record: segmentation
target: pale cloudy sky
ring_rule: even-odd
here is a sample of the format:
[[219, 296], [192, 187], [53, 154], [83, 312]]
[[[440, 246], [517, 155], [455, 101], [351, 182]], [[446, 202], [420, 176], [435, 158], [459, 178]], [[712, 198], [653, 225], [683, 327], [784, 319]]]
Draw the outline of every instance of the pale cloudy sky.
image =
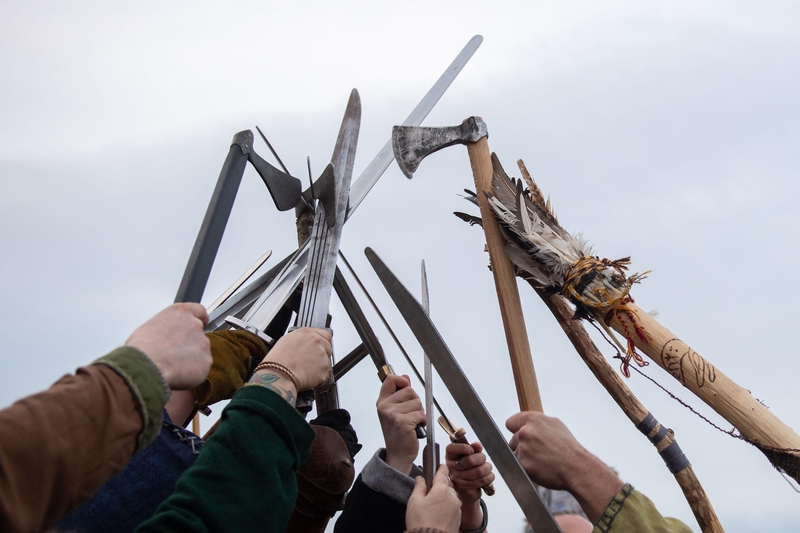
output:
[[[132, 329], [172, 300], [233, 133], [261, 125], [292, 172], [303, 177], [306, 155], [319, 172], [329, 158], [350, 88], [361, 91], [363, 118], [355, 174], [359, 173], [471, 36], [482, 33], [485, 42], [424, 124], [452, 125], [471, 115], [482, 115], [490, 130], [490, 145], [509, 169], [523, 157], [569, 230], [584, 233], [603, 257], [632, 256], [634, 269], [654, 272], [633, 294], [642, 308], [660, 310], [660, 321], [762, 401], [790, 426], [800, 428], [796, 385], [800, 364], [793, 336], [798, 324], [797, 264], [800, 143], [800, 7], [791, 2], [492, 2], [295, 2], [189, 2], [117, 4], [106, 2], [6, 2], [0, 5], [0, 275], [1, 406], [33, 392], [123, 342]], [[472, 183], [465, 150], [456, 146], [427, 159], [410, 183], [393, 164], [346, 227], [342, 246], [419, 362], [420, 353], [360, 252], [371, 245], [410, 287], [417, 287], [419, 259], [428, 263], [433, 318], [500, 425], [517, 409], [514, 388], [480, 231], [456, 220], [451, 211], [471, 209], [457, 194]], [[636, 431], [587, 370], [534, 293], [520, 285], [545, 411], [563, 419], [584, 444], [654, 500], [660, 509], [698, 529], [679, 490], [648, 441]], [[636, 375], [627, 382], [658, 419], [674, 429], [728, 532], [796, 531], [800, 522], [800, 497], [757, 451], [716, 431]], [[210, 302], [267, 247], [276, 251], [270, 265], [294, 250], [293, 215], [276, 212], [255, 173], [247, 171], [204, 301]], [[356, 460], [360, 467], [383, 441], [373, 407], [380, 383], [367, 362], [341, 381], [341, 403], [350, 409], [365, 448]], [[519, 531], [521, 515], [504, 487], [489, 502], [492, 531]], [[729, 426], [653, 364], [645, 371], [724, 427]], [[334, 301], [335, 348], [341, 356], [357, 344], [354, 333]], [[376, 320], [377, 332], [397, 370], [409, 370]], [[440, 384], [437, 395], [452, 417], [464, 421]]]

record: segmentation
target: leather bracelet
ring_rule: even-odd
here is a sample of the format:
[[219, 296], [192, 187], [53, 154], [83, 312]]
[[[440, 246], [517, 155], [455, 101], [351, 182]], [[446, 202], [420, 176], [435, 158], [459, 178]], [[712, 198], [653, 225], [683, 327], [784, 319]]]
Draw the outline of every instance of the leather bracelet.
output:
[[269, 369], [273, 369], [278, 371], [286, 375], [293, 383], [295, 387], [297, 392], [300, 392], [301, 390], [299, 383], [295, 375], [285, 366], [279, 363], [272, 361], [264, 361], [255, 367], [253, 374], [262, 370]]
[[478, 528], [471, 530], [466, 530], [460, 527], [459, 528], [459, 532], [464, 533], [483, 533], [487, 529], [488, 523], [488, 513], [486, 505], [482, 498], [479, 501], [479, 503], [483, 516], [483, 520], [481, 524]]

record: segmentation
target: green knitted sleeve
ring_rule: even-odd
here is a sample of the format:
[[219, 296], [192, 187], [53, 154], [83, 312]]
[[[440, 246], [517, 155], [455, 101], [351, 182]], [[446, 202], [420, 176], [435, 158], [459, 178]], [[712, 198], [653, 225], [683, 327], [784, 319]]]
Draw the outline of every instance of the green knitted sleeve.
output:
[[91, 363], [105, 365], [111, 368], [123, 378], [131, 389], [138, 403], [143, 422], [142, 429], [137, 438], [137, 451], [141, 450], [152, 442], [159, 433], [161, 427], [162, 411], [170, 395], [170, 391], [159, 371], [149, 358], [136, 348], [125, 346], [117, 349]]

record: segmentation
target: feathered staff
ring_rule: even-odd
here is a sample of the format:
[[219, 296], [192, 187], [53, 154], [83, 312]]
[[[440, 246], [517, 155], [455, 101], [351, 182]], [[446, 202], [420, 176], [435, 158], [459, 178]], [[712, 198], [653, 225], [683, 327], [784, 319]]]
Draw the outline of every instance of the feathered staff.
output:
[[576, 317], [594, 321], [609, 331], [613, 330], [625, 338], [623, 372], [628, 376], [628, 366], [632, 360], [643, 367], [646, 363], [638, 353], [643, 353], [704, 401], [738, 430], [742, 439], [754, 445], [764, 453], [774, 466], [800, 482], [800, 437], [750, 394], [635, 304], [630, 292], [633, 285], [643, 280], [647, 273], [627, 275], [630, 258], [611, 260], [598, 258], [582, 237], [572, 235], [562, 228], [539, 188], [521, 165], [527, 190], [523, 189], [522, 180], [511, 179], [504, 171], [497, 158], [493, 157], [493, 190], [487, 197], [507, 239], [506, 253], [535, 288], [562, 294], [576, 306]]

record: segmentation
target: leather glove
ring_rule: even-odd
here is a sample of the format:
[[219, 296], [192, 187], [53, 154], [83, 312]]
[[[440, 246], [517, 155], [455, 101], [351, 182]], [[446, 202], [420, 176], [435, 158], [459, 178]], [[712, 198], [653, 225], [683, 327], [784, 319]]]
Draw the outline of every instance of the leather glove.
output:
[[226, 330], [206, 334], [210, 341], [213, 363], [205, 382], [200, 385], [193, 390], [199, 406], [208, 406], [222, 400], [231, 398], [236, 391], [244, 385], [244, 381], [249, 371], [251, 358], [262, 358], [268, 351], [266, 343], [255, 334], [242, 330]]

